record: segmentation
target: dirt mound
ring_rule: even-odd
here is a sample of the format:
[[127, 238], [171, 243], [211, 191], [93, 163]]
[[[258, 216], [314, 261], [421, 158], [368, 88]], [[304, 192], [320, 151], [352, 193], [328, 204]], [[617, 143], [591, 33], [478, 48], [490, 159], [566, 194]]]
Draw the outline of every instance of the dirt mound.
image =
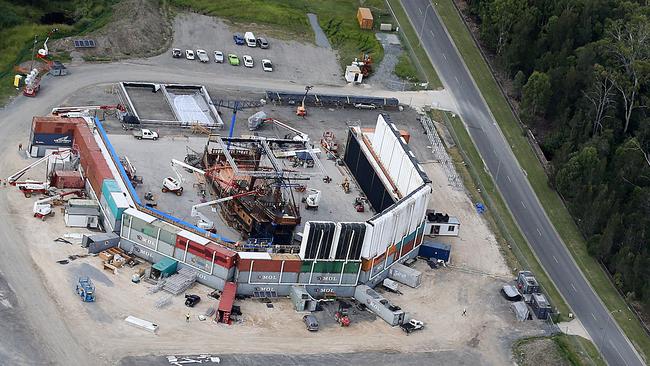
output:
[[[82, 37], [78, 36], [66, 38], [53, 42], [52, 49], [56, 52], [71, 52], [74, 58], [83, 58], [87, 60], [113, 60], [122, 58], [150, 56], [164, 52], [169, 46], [172, 36], [172, 29], [168, 14], [157, 0], [123, 0], [114, 7], [112, 18], [106, 26]], [[97, 46], [91, 49], [75, 49], [73, 41], [81, 38], [94, 39]]]
[[513, 351], [516, 362], [520, 365], [525, 366], [569, 366], [570, 364], [562, 355], [556, 343], [551, 338], [531, 338], [523, 341], [516, 346]]

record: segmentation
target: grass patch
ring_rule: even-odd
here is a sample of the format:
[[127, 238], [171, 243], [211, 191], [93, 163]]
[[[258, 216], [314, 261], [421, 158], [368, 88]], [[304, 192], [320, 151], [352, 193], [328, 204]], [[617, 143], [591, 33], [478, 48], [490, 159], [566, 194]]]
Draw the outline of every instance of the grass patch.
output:
[[517, 363], [523, 366], [534, 366], [561, 365], [584, 366], [590, 365], [597, 366], [606, 366], [593, 343], [587, 339], [577, 336], [562, 334], [557, 334], [549, 337], [532, 337], [519, 340], [513, 346], [513, 356]]
[[[379, 63], [383, 58], [383, 48], [374, 35], [374, 30], [364, 30], [359, 28], [356, 15], [360, 2], [347, 0], [331, 0], [327, 1], [311, 0], [238, 0], [223, 1], [205, 0], [171, 0], [171, 3], [181, 8], [193, 10], [205, 14], [224, 18], [237, 23], [256, 23], [281, 28], [284, 34], [290, 33], [293, 39], [304, 40], [307, 33], [312, 37], [313, 33], [306, 14], [313, 13], [317, 15], [321, 27], [326, 34], [332, 46], [338, 53], [341, 66], [349, 65], [356, 58], [360, 58], [366, 53], [371, 54], [375, 63]], [[383, 0], [365, 0], [362, 6], [370, 8], [373, 13], [375, 28], [378, 28], [380, 20], [390, 17]]]
[[398, 62], [395, 66], [394, 71], [395, 75], [404, 80], [412, 82], [420, 82], [417, 69], [415, 67], [412, 63], [410, 57], [405, 53], [400, 55]]
[[477, 48], [469, 32], [462, 21], [451, 0], [437, 0], [436, 8], [488, 105], [510, 145], [521, 166], [526, 170], [529, 181], [550, 219], [584, 274], [608, 309], [613, 312], [614, 317], [625, 333], [642, 355], [650, 355], [650, 339], [643, 328], [597, 262], [588, 254], [585, 241], [559, 196], [548, 184], [548, 178], [525, 137], [522, 129], [509, 108], [508, 104], [498, 87], [485, 61]]
[[403, 45], [404, 47], [412, 49], [412, 55], [414, 55], [415, 66], [419, 69], [420, 78], [426, 79], [429, 84], [429, 89], [442, 89], [443, 86], [425, 51], [421, 46], [418, 40], [417, 34], [413, 28], [399, 0], [386, 0], [393, 12], [399, 26]]

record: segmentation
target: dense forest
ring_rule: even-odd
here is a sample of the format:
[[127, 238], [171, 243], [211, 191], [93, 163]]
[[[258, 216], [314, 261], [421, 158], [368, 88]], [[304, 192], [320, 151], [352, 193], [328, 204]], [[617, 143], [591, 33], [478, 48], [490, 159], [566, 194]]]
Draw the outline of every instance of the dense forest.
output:
[[569, 209], [587, 240], [589, 252], [604, 264], [613, 277], [615, 285], [631, 300], [638, 300], [646, 312], [650, 312], [650, 109], [650, 6], [648, 1], [598, 0], [467, 0], [470, 13], [479, 26], [479, 37], [484, 48], [493, 55], [495, 67], [509, 76], [512, 82], [512, 97], [518, 101], [520, 117], [538, 136], [543, 152], [552, 164], [551, 183], [566, 201]]

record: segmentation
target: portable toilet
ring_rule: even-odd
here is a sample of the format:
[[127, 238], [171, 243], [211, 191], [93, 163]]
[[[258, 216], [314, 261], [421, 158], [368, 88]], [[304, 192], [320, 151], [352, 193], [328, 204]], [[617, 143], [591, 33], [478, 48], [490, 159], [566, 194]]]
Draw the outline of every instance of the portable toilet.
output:
[[177, 267], [178, 261], [166, 257], [161, 260], [152, 266], [150, 274], [150, 278], [157, 280], [161, 278], [169, 277], [177, 271]]
[[23, 76], [19, 74], [16, 74], [14, 78], [13, 85], [13, 86], [17, 88], [21, 86], [22, 82]]

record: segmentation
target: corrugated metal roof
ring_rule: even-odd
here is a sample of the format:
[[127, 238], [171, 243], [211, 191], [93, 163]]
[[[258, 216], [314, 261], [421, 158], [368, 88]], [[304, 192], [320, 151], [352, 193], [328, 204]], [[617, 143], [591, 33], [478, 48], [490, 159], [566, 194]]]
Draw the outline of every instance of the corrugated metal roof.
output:
[[208, 239], [193, 233], [186, 230], [182, 230], [177, 233], [178, 236], [181, 236], [192, 241], [205, 246], [206, 245], [211, 242]]
[[129, 208], [125, 210], [125, 213], [131, 216], [135, 217], [144, 221], [147, 223], [151, 223], [156, 220], [156, 218], [152, 216], [142, 212], [134, 208]]
[[242, 259], [255, 259], [259, 260], [268, 259], [268, 260], [272, 259], [271, 255], [269, 253], [261, 252], [238, 252], [239, 257]]

